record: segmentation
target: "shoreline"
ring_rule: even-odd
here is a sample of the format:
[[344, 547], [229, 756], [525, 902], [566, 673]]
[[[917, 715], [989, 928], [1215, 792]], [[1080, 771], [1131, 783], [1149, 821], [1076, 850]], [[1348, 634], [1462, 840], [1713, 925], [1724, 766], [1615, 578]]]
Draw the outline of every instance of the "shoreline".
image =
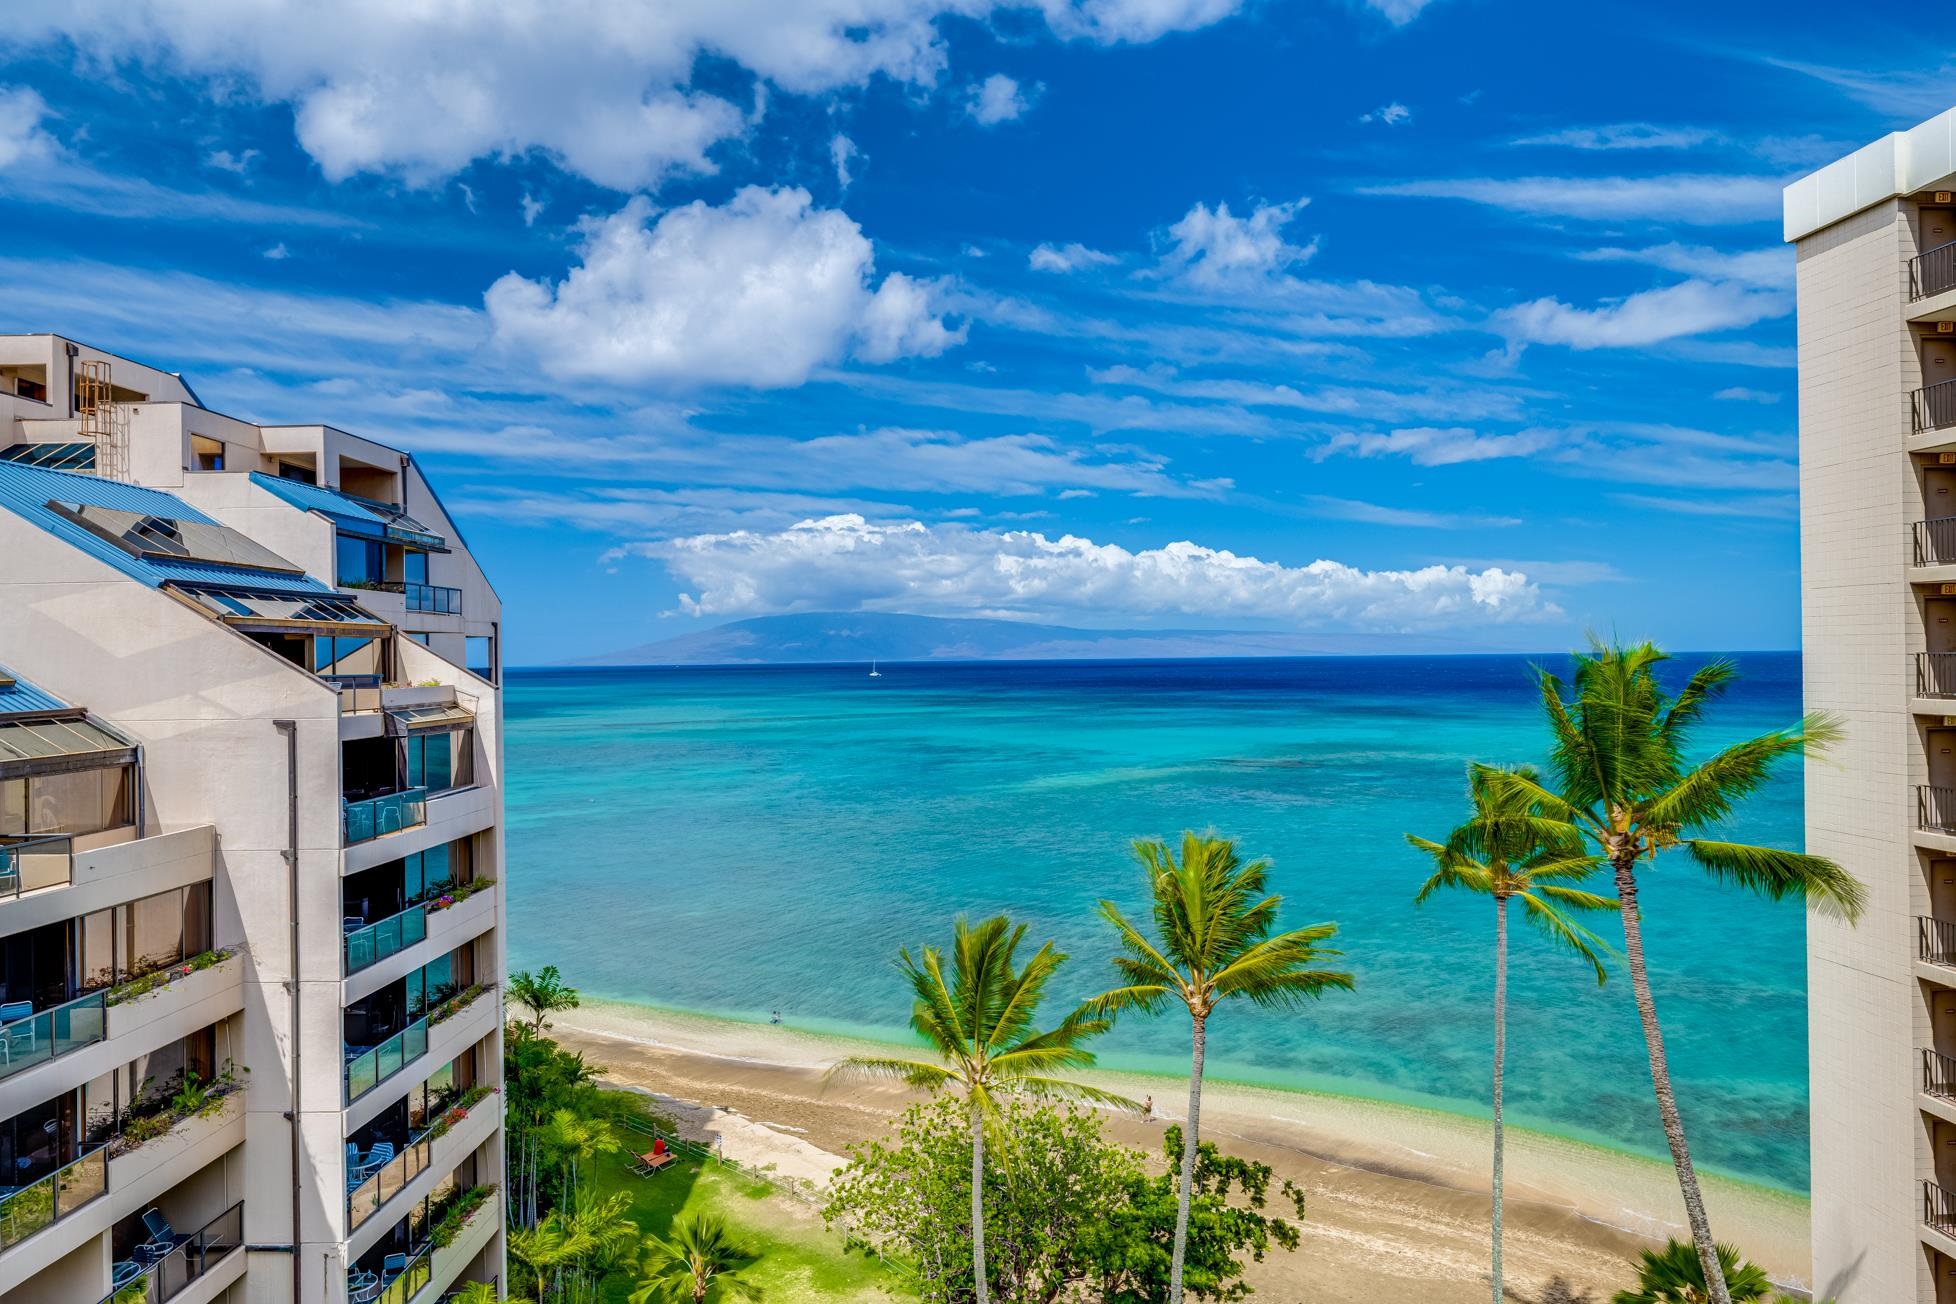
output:
[[[1313, 1299], [1361, 1301], [1414, 1296], [1435, 1301], [1484, 1298], [1487, 1198], [1492, 1176], [1488, 1123], [1464, 1114], [1366, 1097], [1211, 1080], [1203, 1092], [1204, 1135], [1297, 1181], [1311, 1197], [1303, 1250], [1255, 1265], [1250, 1280], [1282, 1294], [1291, 1272], [1306, 1268]], [[702, 1107], [697, 1117], [737, 1118], [820, 1154], [839, 1155], [848, 1144], [880, 1136], [914, 1096], [901, 1088], [825, 1080], [826, 1067], [848, 1053], [888, 1053], [892, 1044], [595, 997], [553, 1021], [553, 1035], [609, 1069], [612, 1082]], [[1579, 1139], [1510, 1126], [1507, 1147], [1507, 1254], [1514, 1283], [1540, 1286], [1551, 1271], [1606, 1294], [1633, 1281], [1636, 1250], [1684, 1228], [1671, 1164]], [[1709, 1173], [1702, 1177], [1722, 1240], [1734, 1241], [1782, 1286], [1803, 1288], [1809, 1273], [1807, 1197], [1761, 1183]], [[1152, 1122], [1109, 1114], [1108, 1133], [1122, 1142], [1158, 1151], [1161, 1125], [1182, 1117], [1187, 1079], [1098, 1068], [1081, 1078], [1133, 1098], [1152, 1094], [1157, 1106]]]

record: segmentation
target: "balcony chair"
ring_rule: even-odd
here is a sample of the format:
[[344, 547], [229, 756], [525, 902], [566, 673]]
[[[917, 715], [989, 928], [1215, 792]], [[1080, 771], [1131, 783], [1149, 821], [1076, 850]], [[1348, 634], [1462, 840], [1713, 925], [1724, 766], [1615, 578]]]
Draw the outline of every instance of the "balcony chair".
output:
[[390, 1253], [383, 1258], [382, 1273], [384, 1278], [391, 1279], [405, 1272], [407, 1267], [408, 1257], [405, 1253]]
[[350, 1304], [368, 1304], [379, 1296], [381, 1289], [381, 1281], [376, 1274], [366, 1271], [354, 1271], [347, 1275], [347, 1297]]
[[150, 1238], [134, 1249], [136, 1260], [153, 1264], [168, 1256], [176, 1247], [178, 1239], [168, 1219], [157, 1209], [153, 1207], [142, 1214], [141, 1221]]
[[19, 893], [20, 885], [19, 864], [17, 854], [8, 847], [0, 845], [0, 895], [12, 895]]
[[361, 917], [347, 916], [342, 919], [343, 934], [351, 934], [359, 931], [365, 927], [365, 922]]
[[133, 1259], [116, 1261], [112, 1266], [112, 1291], [119, 1291], [141, 1276], [145, 1270], [143, 1266]]
[[[24, 1027], [0, 1031], [0, 1061], [11, 1065], [12, 1055], [16, 1049], [23, 1049], [30, 1054], [35, 1049], [35, 1032], [33, 1023], [29, 1023]], [[28, 1019], [34, 1012], [32, 1003], [27, 1000], [0, 1004], [0, 1026]]]

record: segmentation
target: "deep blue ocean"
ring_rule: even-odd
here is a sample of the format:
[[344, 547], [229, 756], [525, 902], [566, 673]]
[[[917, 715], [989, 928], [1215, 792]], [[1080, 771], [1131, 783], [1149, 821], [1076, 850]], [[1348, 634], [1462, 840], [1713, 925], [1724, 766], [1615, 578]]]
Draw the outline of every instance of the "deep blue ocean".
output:
[[[1288, 922], [1335, 921], [1358, 988], [1296, 1016], [1232, 1008], [1213, 1021], [1210, 1073], [1223, 1078], [1484, 1112], [1491, 1042], [1492, 903], [1470, 898], [1411, 904], [1428, 867], [1402, 834], [1442, 838], [1462, 816], [1467, 762], [1540, 762], [1547, 744], [1525, 657], [1494, 656], [1099, 663], [888, 664], [871, 680], [865, 666], [515, 670], [506, 684], [510, 965], [559, 964], [569, 981], [593, 995], [758, 1021], [777, 1008], [797, 1028], [905, 1040], [909, 998], [891, 963], [899, 947], [947, 941], [953, 916], [1007, 911], [1072, 955], [1054, 995], [1078, 999], [1111, 984], [1109, 935], [1092, 910], [1102, 896], [1143, 911], [1131, 840], [1211, 827], [1271, 861]], [[1679, 857], [1643, 875], [1649, 964], [1695, 1155], [1720, 1171], [1804, 1193], [1808, 1178], [1804, 912], [1712, 885]], [[1516, 928], [1511, 987], [1509, 1102], [1520, 1124], [1657, 1156], [1664, 1153], [1628, 983], [1618, 968], [1600, 991], [1588, 967]], [[1797, 653], [1739, 654], [1743, 679], [1701, 731], [1704, 749], [1795, 721], [1801, 707]], [[1129, 1019], [1099, 1047], [1108, 1065], [1185, 1073], [1187, 1019]], [[1744, 806], [1730, 834], [1795, 847], [1802, 832], [1797, 768]], [[1598, 930], [1621, 941], [1613, 915]]]

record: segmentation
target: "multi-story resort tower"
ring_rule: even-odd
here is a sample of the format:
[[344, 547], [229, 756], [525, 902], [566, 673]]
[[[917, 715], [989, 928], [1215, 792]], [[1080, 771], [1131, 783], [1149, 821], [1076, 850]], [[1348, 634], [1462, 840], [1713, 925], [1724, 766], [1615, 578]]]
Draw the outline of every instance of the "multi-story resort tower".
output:
[[503, 1278], [500, 976], [503, 962], [499, 602], [428, 483], [407, 454], [327, 426], [258, 426], [206, 409], [182, 378], [51, 335], [0, 336], [0, 1294], [9, 1304], [436, 1303], [469, 1283]]
[[1785, 236], [1797, 249], [1804, 676], [1807, 707], [1842, 716], [1846, 739], [1830, 759], [1806, 766], [1806, 847], [1842, 863], [1869, 887], [1870, 908], [1857, 927], [1815, 915], [1808, 931], [1814, 1295], [1854, 1304], [1956, 1304], [1956, 109], [1913, 129], [1891, 135], [1791, 185], [1785, 192]]

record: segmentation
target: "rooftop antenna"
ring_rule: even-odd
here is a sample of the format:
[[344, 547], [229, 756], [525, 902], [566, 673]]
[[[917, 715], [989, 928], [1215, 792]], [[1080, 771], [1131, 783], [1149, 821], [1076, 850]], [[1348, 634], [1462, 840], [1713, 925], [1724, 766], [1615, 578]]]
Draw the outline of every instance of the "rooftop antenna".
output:
[[80, 436], [95, 445], [95, 468], [98, 476], [112, 481], [129, 482], [128, 415], [114, 403], [109, 361], [105, 360], [78, 360], [75, 371], [76, 408], [80, 423]]

